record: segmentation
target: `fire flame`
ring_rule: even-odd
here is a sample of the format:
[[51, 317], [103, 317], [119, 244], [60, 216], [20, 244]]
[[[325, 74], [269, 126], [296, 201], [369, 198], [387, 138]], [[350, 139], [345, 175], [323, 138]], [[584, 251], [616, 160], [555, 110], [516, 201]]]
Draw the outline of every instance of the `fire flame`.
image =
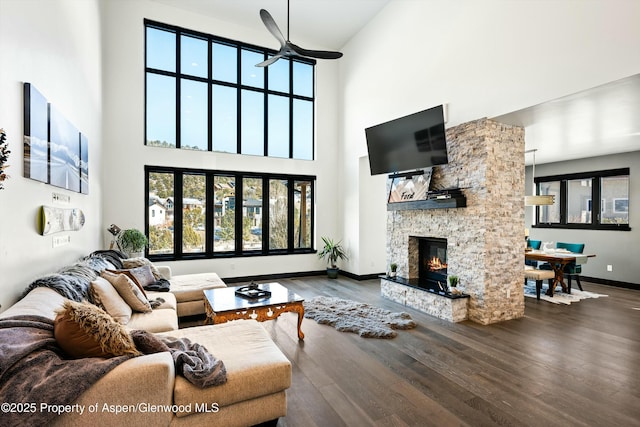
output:
[[447, 264], [442, 262], [439, 258], [434, 256], [434, 257], [429, 260], [428, 262], [428, 266], [430, 271], [435, 271], [440, 270], [447, 269]]

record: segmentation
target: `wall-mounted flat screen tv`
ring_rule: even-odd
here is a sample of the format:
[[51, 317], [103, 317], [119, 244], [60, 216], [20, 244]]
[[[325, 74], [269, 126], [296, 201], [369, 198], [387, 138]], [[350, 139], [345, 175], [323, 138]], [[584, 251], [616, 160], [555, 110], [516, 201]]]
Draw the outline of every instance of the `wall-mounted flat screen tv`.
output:
[[443, 106], [441, 105], [365, 129], [371, 174], [373, 175], [398, 172], [424, 168], [448, 163], [444, 121], [444, 113]]

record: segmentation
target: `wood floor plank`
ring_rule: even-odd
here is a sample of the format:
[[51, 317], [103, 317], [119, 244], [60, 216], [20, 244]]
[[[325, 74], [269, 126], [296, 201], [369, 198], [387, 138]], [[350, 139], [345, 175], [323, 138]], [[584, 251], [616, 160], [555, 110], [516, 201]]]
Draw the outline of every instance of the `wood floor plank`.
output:
[[334, 280], [319, 276], [277, 280], [307, 299], [318, 295], [333, 296], [367, 303], [393, 311], [408, 312], [418, 324], [418, 328], [399, 332], [395, 339], [366, 339], [350, 333], [343, 333], [309, 319], [303, 320], [304, 342], [296, 340], [296, 314], [286, 313], [277, 320], [263, 323], [265, 329], [293, 364], [293, 381], [288, 393], [288, 415], [277, 422], [280, 427], [317, 426], [598, 426], [640, 426], [640, 292], [583, 282], [583, 289], [609, 295], [603, 298], [586, 300], [566, 306], [525, 298], [525, 318], [485, 326], [466, 321], [456, 324], [438, 319], [381, 297], [379, 280], [356, 281], [344, 277]]

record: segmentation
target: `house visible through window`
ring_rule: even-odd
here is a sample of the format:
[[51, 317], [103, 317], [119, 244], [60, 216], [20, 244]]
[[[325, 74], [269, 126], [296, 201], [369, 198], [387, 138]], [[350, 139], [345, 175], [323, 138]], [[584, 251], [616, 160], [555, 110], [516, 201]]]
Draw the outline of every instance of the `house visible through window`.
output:
[[154, 259], [192, 259], [225, 256], [265, 255], [293, 253], [307, 253], [313, 251], [313, 200], [315, 177], [309, 176], [182, 169], [146, 166], [145, 170], [148, 199], [146, 216], [149, 241], [149, 258]]
[[145, 20], [145, 72], [146, 80], [145, 115], [145, 145], [310, 160], [314, 160], [314, 59], [281, 59], [272, 65], [264, 68], [254, 66], [276, 53], [272, 50], [156, 22]]
[[555, 204], [537, 207], [537, 227], [583, 228], [592, 229], [629, 230], [629, 168], [557, 176], [539, 177], [535, 179], [539, 195], [555, 195]]

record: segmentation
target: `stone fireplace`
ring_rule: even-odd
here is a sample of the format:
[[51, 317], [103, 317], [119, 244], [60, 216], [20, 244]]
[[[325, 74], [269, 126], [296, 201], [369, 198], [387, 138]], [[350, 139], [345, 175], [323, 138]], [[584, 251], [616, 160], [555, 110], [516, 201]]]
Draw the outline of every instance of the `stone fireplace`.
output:
[[[466, 207], [437, 209], [387, 209], [387, 262], [398, 264], [398, 280], [382, 280], [382, 296], [451, 321], [469, 319], [482, 324], [487, 324], [522, 317], [524, 308], [522, 236], [524, 232], [524, 130], [519, 127], [501, 124], [490, 119], [481, 119], [447, 129], [447, 144], [449, 163], [433, 169], [431, 188], [461, 188], [466, 198]], [[429, 276], [429, 280], [445, 280], [451, 273], [459, 277], [459, 288], [470, 297], [451, 301], [431, 292], [419, 292], [421, 284]], [[420, 262], [421, 249], [427, 239], [433, 243], [422, 249], [426, 258], [435, 255], [446, 268], [441, 265], [429, 272], [429, 266]], [[464, 315], [456, 304], [466, 304]], [[403, 280], [410, 286], [401, 288]], [[442, 304], [452, 306], [445, 309]]]

